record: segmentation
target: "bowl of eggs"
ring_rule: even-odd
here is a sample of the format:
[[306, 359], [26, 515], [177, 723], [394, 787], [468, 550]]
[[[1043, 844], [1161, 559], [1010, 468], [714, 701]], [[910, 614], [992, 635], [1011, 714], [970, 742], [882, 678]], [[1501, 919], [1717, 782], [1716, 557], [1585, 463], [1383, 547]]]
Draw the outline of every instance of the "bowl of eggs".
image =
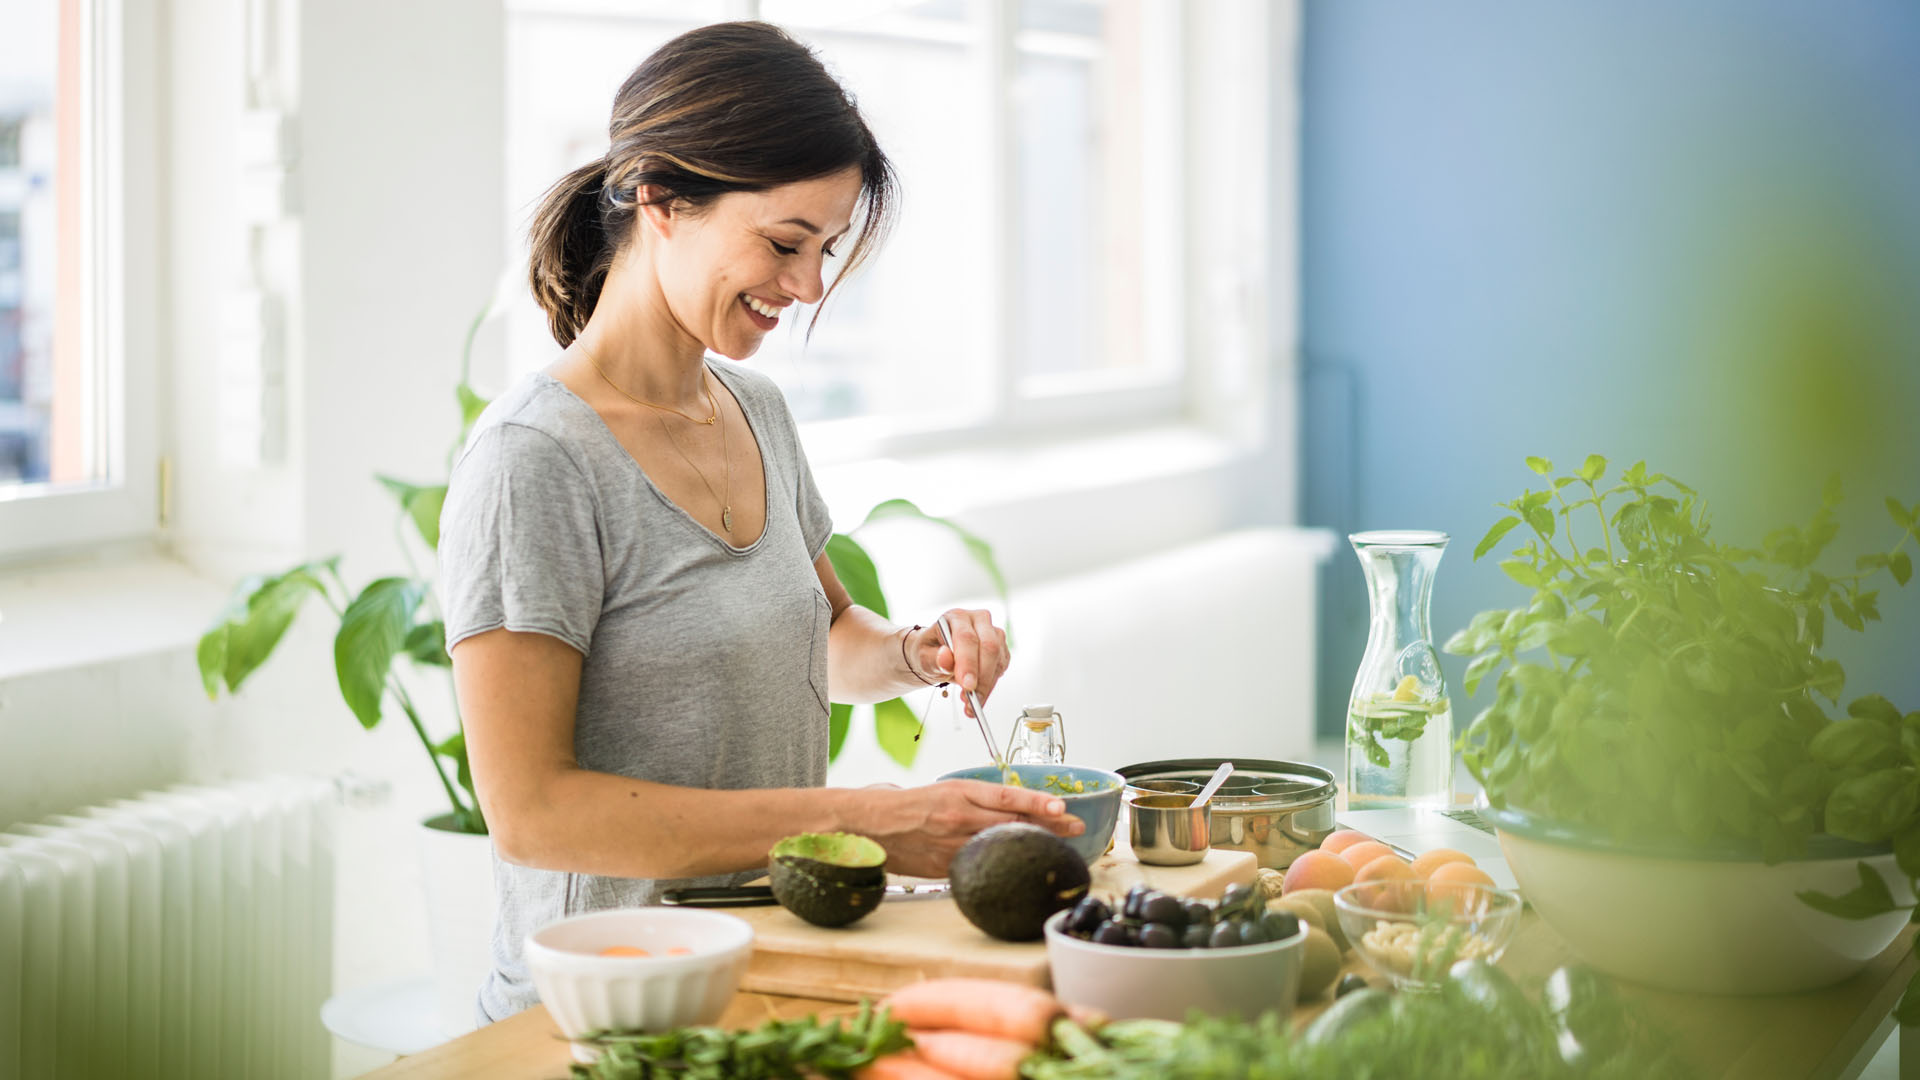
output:
[[538, 994], [564, 1035], [573, 1041], [574, 1058], [587, 1063], [598, 1058], [599, 1050], [583, 1038], [601, 1031], [660, 1031], [718, 1021], [734, 994], [752, 953], [753, 930], [745, 920], [724, 913], [690, 908], [650, 907], [593, 912], [558, 920], [528, 934], [524, 951]]

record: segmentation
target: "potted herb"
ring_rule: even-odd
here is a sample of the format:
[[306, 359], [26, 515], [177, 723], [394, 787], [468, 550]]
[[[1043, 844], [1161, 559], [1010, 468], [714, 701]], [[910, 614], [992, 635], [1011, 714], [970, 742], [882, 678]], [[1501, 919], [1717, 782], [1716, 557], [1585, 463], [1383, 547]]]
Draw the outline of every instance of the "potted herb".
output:
[[[397, 500], [397, 542], [408, 563], [409, 574], [379, 578], [354, 591], [339, 572], [339, 556], [303, 563], [277, 574], [251, 576], [241, 581], [196, 648], [199, 672], [209, 698], [238, 691], [248, 677], [271, 657], [306, 600], [317, 596], [339, 620], [333, 648], [333, 663], [344, 704], [366, 730], [378, 726], [391, 706], [407, 719], [446, 794], [448, 809], [423, 821], [422, 839], [428, 907], [443, 1025], [450, 1034], [471, 1029], [472, 994], [485, 974], [494, 913], [487, 826], [474, 789], [431, 570], [421, 567], [437, 550], [446, 477], [422, 485], [382, 475], [375, 478]], [[889, 608], [872, 558], [852, 536], [836, 533], [829, 538], [827, 553], [853, 601], [886, 616]], [[894, 499], [875, 506], [860, 525], [904, 517], [951, 530], [994, 582], [1004, 607], [1007, 597], [1004, 577], [987, 542], [949, 520], [926, 514], [908, 500]], [[918, 752], [919, 720], [902, 698], [874, 705], [876, 738], [885, 753], [905, 767]], [[439, 671], [448, 681], [453, 730], [436, 739], [400, 672], [405, 667]], [[497, 309], [489, 306], [468, 328], [455, 395], [460, 419], [457, 436], [446, 457], [448, 470], [488, 402], [469, 385], [474, 339]], [[832, 705], [830, 758], [838, 758], [849, 730], [853, 706]]]
[[[1533, 594], [1522, 607], [1482, 612], [1448, 642], [1446, 651], [1471, 657], [1462, 686], [1471, 697], [1491, 678], [1494, 697], [1457, 740], [1467, 767], [1484, 786], [1504, 849], [1528, 899], [1581, 957], [1604, 971], [1672, 988], [1739, 994], [1807, 989], [1843, 979], [1885, 948], [1906, 924], [1920, 872], [1920, 713], [1905, 714], [1878, 694], [1852, 698], [1839, 720], [1829, 714], [1844, 698], [1845, 672], [1823, 649], [1829, 630], [1860, 632], [1879, 618], [1876, 584], [1883, 576], [1904, 587], [1913, 574], [1909, 543], [1920, 534], [1920, 508], [1886, 500], [1896, 530], [1889, 548], [1860, 556], [1848, 572], [1823, 572], [1820, 559], [1835, 536], [1840, 484], [1830, 481], [1811, 523], [1769, 531], [1757, 549], [1724, 544], [1710, 537], [1707, 503], [1692, 488], [1636, 464], [1608, 484], [1606, 459], [1593, 455], [1572, 475], [1558, 475], [1544, 458], [1526, 460], [1547, 485], [1514, 498], [1475, 550], [1476, 561], [1520, 529], [1526, 537], [1500, 567]], [[1920, 1020], [1920, 1002], [1909, 992], [1901, 1016]]]

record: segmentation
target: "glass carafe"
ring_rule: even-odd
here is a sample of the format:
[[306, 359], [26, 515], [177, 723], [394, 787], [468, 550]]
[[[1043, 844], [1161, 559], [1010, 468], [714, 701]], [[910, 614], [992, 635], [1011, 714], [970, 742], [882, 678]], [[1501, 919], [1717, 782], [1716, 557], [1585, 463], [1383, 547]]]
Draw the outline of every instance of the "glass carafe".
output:
[[1445, 533], [1429, 531], [1374, 531], [1351, 534], [1349, 538], [1366, 576], [1370, 608], [1369, 639], [1351, 691], [1347, 722], [1345, 782], [1349, 808], [1450, 807], [1452, 800], [1453, 759], [1450, 701], [1432, 640], [1430, 606], [1435, 572], [1450, 538]]

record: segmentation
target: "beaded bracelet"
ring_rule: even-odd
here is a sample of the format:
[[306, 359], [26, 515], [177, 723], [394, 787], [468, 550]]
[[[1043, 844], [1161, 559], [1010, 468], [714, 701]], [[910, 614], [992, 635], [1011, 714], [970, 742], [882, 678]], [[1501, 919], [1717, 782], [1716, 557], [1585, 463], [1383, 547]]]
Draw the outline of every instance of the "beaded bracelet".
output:
[[908, 652], [907, 642], [911, 634], [924, 628], [921, 624], [916, 624], [902, 633], [901, 645], [903, 662], [910, 674], [927, 686], [937, 686], [943, 689], [949, 685], [946, 681], [935, 683], [921, 675], [912, 664]]

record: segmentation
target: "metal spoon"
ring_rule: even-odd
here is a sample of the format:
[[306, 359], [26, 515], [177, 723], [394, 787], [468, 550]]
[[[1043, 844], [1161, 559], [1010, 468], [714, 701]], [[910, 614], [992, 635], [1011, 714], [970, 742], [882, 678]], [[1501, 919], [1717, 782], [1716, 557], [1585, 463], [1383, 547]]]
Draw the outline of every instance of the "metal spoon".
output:
[[[961, 688], [966, 700], [971, 706], [973, 714], [993, 764], [1005, 770], [1005, 765], [996, 749], [987, 724], [980, 699], [974, 691]], [[953, 647], [951, 631], [946, 617], [942, 615], [936, 621], [943, 641], [951, 651]]]
[[1198, 808], [1205, 805], [1215, 792], [1234, 771], [1234, 764], [1230, 761], [1223, 761], [1218, 767], [1190, 805], [1191, 808]]

